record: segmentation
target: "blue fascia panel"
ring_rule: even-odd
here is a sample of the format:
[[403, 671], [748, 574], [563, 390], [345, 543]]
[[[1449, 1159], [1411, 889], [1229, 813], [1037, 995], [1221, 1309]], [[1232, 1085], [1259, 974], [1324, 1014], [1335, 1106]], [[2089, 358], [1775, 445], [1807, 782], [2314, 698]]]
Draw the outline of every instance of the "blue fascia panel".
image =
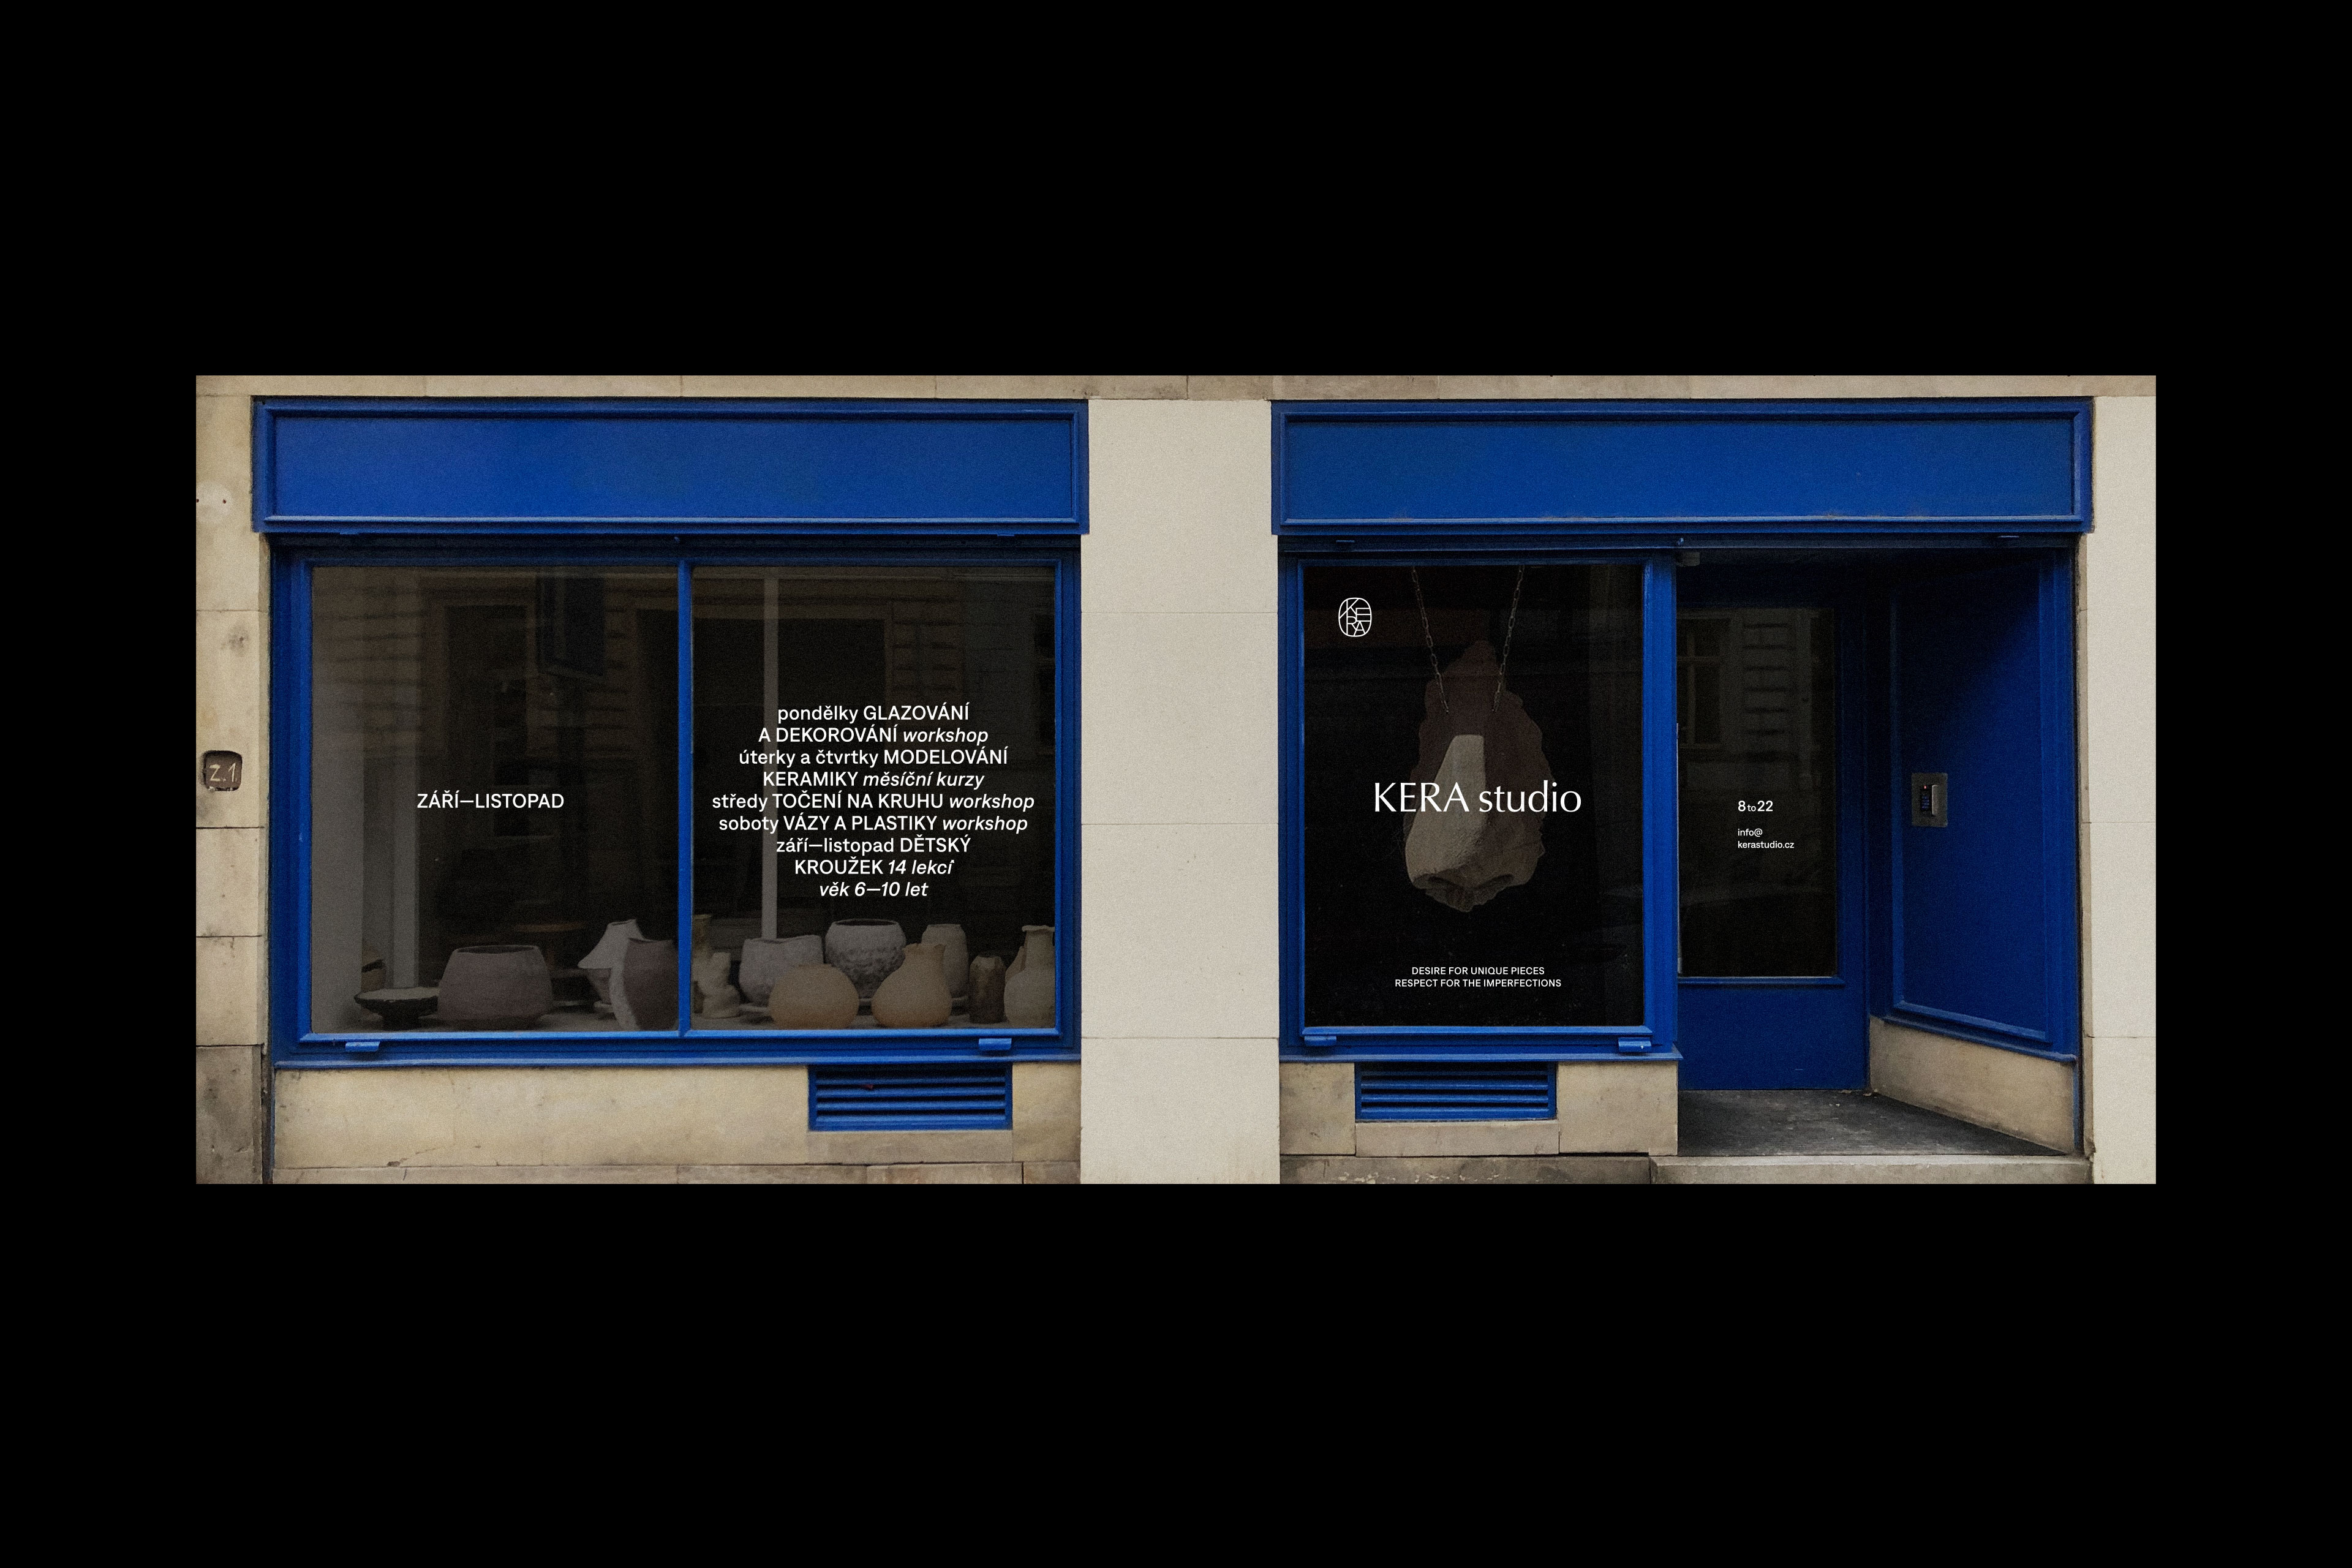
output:
[[2091, 524], [2087, 400], [2000, 401], [1276, 405], [1277, 533], [1381, 535], [1438, 526], [1493, 532], [1650, 529], [1795, 531], [2084, 532]]
[[935, 403], [720, 400], [513, 400], [272, 398], [255, 403], [255, 521], [257, 529], [383, 532], [715, 531], [754, 528], [762, 531], [1072, 534], [1087, 531], [1083, 403]]

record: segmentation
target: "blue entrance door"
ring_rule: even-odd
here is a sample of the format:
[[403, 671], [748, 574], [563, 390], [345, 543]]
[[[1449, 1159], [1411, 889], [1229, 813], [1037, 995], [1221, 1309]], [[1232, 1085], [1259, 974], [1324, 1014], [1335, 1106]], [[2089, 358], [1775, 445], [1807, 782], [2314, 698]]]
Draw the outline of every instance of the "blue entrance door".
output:
[[1862, 1088], [1867, 1078], [1867, 952], [1864, 900], [1863, 627], [1859, 599], [1832, 571], [1724, 566], [1686, 569], [1680, 574], [1677, 676], [1681, 903], [1679, 955], [1682, 1086], [1693, 1089]]

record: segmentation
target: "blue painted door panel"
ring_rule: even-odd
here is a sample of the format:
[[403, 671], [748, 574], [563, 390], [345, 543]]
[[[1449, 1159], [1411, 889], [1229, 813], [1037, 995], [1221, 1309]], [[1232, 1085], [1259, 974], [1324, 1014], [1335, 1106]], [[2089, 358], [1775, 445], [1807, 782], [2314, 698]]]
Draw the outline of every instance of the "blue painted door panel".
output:
[[[2049, 679], [2045, 564], [2028, 560], [1993, 569], [1902, 584], [1893, 595], [1894, 864], [1894, 1006], [1928, 1022], [2001, 1031], [2029, 1043], [2051, 1041], [2053, 941], [2044, 864], [2053, 849], [2043, 708]], [[1918, 773], [1948, 774], [1948, 826], [1914, 826], [1908, 806], [1909, 778]]]
[[1700, 614], [1710, 608], [1824, 607], [1833, 611], [1837, 631], [1836, 705], [1837, 973], [1831, 975], [1771, 980], [1685, 977], [1678, 984], [1682, 1088], [1694, 1089], [1850, 1089], [1865, 1086], [1868, 1068], [1868, 930], [1866, 894], [1864, 721], [1868, 672], [1861, 567], [1713, 567], [1679, 574], [1679, 608]]
[[1865, 989], [1859, 976], [1832, 984], [1777, 986], [1762, 982], [1726, 984], [1683, 982], [1680, 990], [1680, 1047], [1685, 1057], [1680, 1086], [1688, 1089], [1853, 1089], [1866, 1084], [1868, 1043]]

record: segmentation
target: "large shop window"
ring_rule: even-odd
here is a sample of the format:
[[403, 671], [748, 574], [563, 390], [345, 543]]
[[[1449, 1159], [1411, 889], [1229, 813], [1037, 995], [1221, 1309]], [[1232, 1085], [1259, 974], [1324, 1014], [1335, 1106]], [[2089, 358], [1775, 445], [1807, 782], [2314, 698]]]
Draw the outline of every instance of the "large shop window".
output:
[[[835, 1036], [837, 1046], [919, 1035], [952, 1045], [1055, 1028], [1055, 566], [730, 565], [674, 571], [597, 567], [321, 566], [311, 574], [310, 1029], [317, 1035], [399, 1035], [404, 1044], [479, 1035], [719, 1036], [776, 1043]], [[680, 746], [690, 750], [688, 797], [679, 808]], [[690, 595], [690, 637], [678, 637], [680, 592]]]
[[1671, 862], [1672, 802], [1657, 800], [1656, 747], [1672, 725], [1649, 640], [1672, 619], [1670, 567], [1652, 557], [1609, 560], [1520, 552], [1473, 562], [1405, 551], [1362, 555], [1288, 553], [1284, 564], [1290, 644], [1285, 1052], [1368, 1059], [1671, 1056], [1671, 1034], [1658, 1000], [1673, 952], [1672, 899], [1660, 893]]
[[[421, 524], [387, 540], [277, 527], [277, 724], [289, 759], [273, 800], [277, 908], [272, 1032], [280, 1061], [329, 1065], [428, 1060], [985, 1062], [1076, 1051], [1074, 539], [1076, 482], [1070, 412], [1015, 410], [1008, 469], [1021, 479], [1052, 458], [1061, 486], [998, 483], [976, 461], [947, 466], [933, 448], [950, 437], [996, 457], [965, 425], [924, 409], [888, 481], [783, 497], [802, 512], [830, 505], [852, 518], [818, 540], [711, 533], [654, 541], [632, 516], [516, 534], [510, 519]], [[325, 479], [263, 472], [263, 489], [367, 514], [353, 451], [456, 445], [485, 472], [521, 467], [551, 430], [604, 455], [619, 476], [600, 493], [560, 492], [549, 510], [620, 512], [690, 467], [635, 458], [684, 438], [722, 480], [749, 471], [761, 487], [689, 500], [748, 510], [782, 485], [753, 467], [779, 450], [817, 469], [830, 453], [862, 483], [888, 423], [860, 407], [837, 429], [816, 419], [636, 421], [488, 408], [519, 426], [484, 437], [430, 407], [422, 432], [364, 408], [393, 431], [373, 447], [340, 426], [314, 434], [291, 409], [276, 453], [323, 451]], [[871, 512], [934, 500], [969, 514], [997, 503], [1012, 519], [916, 518], [933, 539], [877, 539]], [[511, 511], [536, 493], [518, 479], [488, 500]], [[412, 490], [440, 482], [441, 467], [401, 468]]]

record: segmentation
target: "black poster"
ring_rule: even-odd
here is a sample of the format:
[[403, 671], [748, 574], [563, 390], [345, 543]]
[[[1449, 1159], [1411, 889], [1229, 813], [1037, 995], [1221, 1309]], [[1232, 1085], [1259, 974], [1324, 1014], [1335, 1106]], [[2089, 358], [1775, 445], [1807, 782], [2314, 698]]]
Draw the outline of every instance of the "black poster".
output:
[[1641, 576], [1638, 566], [1316, 566], [1305, 567], [1305, 1021], [1307, 1026], [1623, 1026], [1642, 1021]]

